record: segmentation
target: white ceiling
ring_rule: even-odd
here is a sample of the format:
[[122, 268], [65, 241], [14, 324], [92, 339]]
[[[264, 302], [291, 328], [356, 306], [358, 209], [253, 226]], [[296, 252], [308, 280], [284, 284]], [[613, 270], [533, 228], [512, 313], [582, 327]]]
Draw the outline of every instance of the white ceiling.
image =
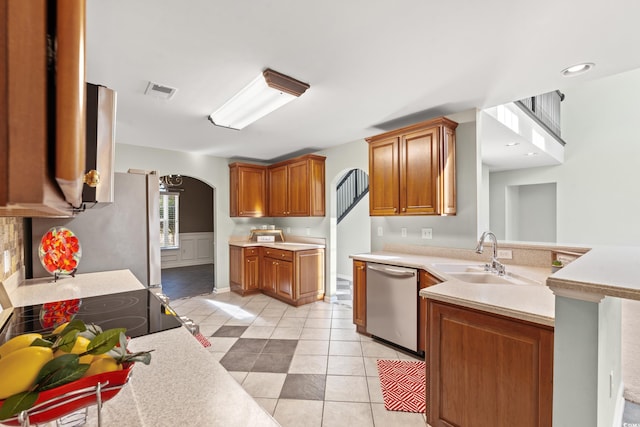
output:
[[[534, 1], [490, 0], [481, 2], [472, 0], [329, 0], [312, 2], [303, 0], [188, 0], [87, 0], [87, 81], [110, 87], [118, 91], [117, 142], [226, 157], [272, 160], [305, 150], [316, 150], [356, 140], [431, 117], [498, 105], [528, 96], [571, 87], [587, 81], [640, 67], [638, 19], [640, 4], [637, 0], [584, 1], [580, 0], [542, 0]], [[311, 88], [300, 98], [240, 131], [214, 127], [206, 117], [267, 67], [310, 84]], [[143, 95], [149, 81], [179, 89], [170, 101]], [[584, 61], [595, 62], [597, 67], [586, 75], [569, 78], [560, 76], [562, 68]]]

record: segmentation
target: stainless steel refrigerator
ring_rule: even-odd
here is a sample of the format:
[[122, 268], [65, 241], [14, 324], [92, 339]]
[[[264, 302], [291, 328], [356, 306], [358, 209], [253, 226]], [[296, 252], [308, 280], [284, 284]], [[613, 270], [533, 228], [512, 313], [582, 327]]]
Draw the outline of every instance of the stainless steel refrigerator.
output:
[[83, 273], [124, 269], [129, 269], [146, 287], [161, 285], [160, 246], [159, 192], [158, 175], [154, 172], [148, 173], [114, 173], [114, 202], [92, 207], [72, 218], [32, 218], [32, 274], [34, 278], [51, 276], [41, 265], [38, 255], [38, 249], [42, 236], [53, 226], [63, 226], [71, 230], [79, 238], [82, 254], [78, 265], [77, 274]]

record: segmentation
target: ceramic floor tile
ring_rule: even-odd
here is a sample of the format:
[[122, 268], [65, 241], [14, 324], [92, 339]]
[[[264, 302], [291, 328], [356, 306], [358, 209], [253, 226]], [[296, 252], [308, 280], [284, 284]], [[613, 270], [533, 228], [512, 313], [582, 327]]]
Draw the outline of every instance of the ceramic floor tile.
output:
[[275, 409], [278, 402], [278, 399], [270, 398], [254, 398], [255, 401], [271, 415], [273, 416], [274, 414]]
[[203, 323], [220, 324], [220, 325], [224, 324], [231, 319], [231, 316], [227, 314], [221, 313], [215, 313], [207, 317]]
[[301, 334], [300, 339], [309, 340], [329, 340], [330, 338], [331, 329], [324, 329], [310, 328], [304, 327]]
[[222, 325], [210, 336], [215, 337], [240, 337], [246, 330], [249, 326], [232, 326]]
[[362, 357], [363, 355], [360, 341], [330, 341], [329, 350], [329, 355], [355, 356], [358, 356]]
[[268, 398], [278, 398], [287, 375], [283, 373], [272, 373], [250, 372], [242, 383], [243, 388], [253, 397]]
[[273, 415], [276, 420], [283, 427], [319, 427], [322, 425], [323, 405], [323, 401], [309, 400], [279, 399]]
[[241, 371], [229, 371], [229, 374], [240, 384], [242, 384], [248, 373], [249, 372]]
[[[216, 361], [220, 362], [220, 361], [226, 354], [226, 352], [216, 352], [210, 351], [210, 353]], [[207, 348], [210, 349], [210, 348], [211, 347]]]
[[360, 335], [355, 330], [343, 329], [331, 329], [330, 339], [338, 341], [338, 340], [343, 341], [360, 341]]
[[331, 327], [333, 328], [348, 329], [355, 330], [355, 326], [351, 318], [334, 318], [331, 323]]
[[323, 418], [322, 427], [373, 427], [373, 417], [370, 403], [332, 402], [325, 401], [323, 412]]
[[276, 307], [267, 306], [260, 314], [265, 317], [282, 317], [287, 308], [283, 307]]
[[303, 374], [288, 374], [286, 378], [280, 394], [280, 399], [290, 399], [313, 400], [323, 401], [325, 397], [325, 375]]
[[293, 355], [296, 350], [298, 342], [297, 340], [277, 339], [269, 339], [262, 351], [264, 353], [273, 353]]
[[365, 357], [374, 357], [386, 359], [398, 359], [398, 352], [394, 349], [385, 345], [379, 343], [375, 341], [369, 342], [361, 342], [362, 351]]
[[305, 318], [293, 317], [282, 317], [277, 325], [277, 327], [290, 327], [301, 328], [304, 326], [305, 322]]
[[337, 311], [333, 311], [332, 316], [333, 319], [347, 319], [352, 320], [353, 318], [353, 312], [350, 310], [339, 310]]
[[378, 376], [377, 362], [378, 358], [364, 357], [363, 359], [364, 363], [365, 371], [366, 376], [372, 377], [374, 376]]
[[365, 376], [365, 369], [362, 357], [344, 356], [328, 356], [327, 374], [332, 375]]
[[285, 318], [307, 318], [310, 312], [310, 310], [309, 309], [299, 308], [288, 308], [284, 313], [282, 317]]
[[202, 324], [199, 324], [200, 333], [206, 337], [208, 337], [213, 336], [213, 335], [219, 328], [223, 326], [224, 325], [212, 324], [206, 324], [200, 323]]
[[380, 381], [379, 376], [371, 376], [367, 378], [368, 387], [370, 399], [370, 403], [384, 403]]
[[[253, 372], [287, 373], [289, 369], [293, 355], [279, 354], [267, 354], [263, 353], [258, 356], [251, 370]], [[232, 353], [235, 354], [243, 354], [241, 353]]]
[[369, 395], [366, 377], [360, 376], [349, 376], [327, 375], [326, 380], [325, 401], [350, 402], [369, 402]]
[[329, 311], [314, 310], [309, 312], [309, 314], [307, 318], [312, 319], [316, 318], [325, 319], [329, 319], [332, 317], [332, 313], [333, 312]]
[[331, 319], [329, 318], [323, 319], [325, 318], [312, 318], [310, 317], [306, 319], [304, 326], [305, 328], [309, 328], [330, 329], [331, 327]]
[[275, 327], [269, 326], [256, 326], [250, 325], [241, 337], [246, 338], [262, 338], [266, 339], [270, 337], [275, 329]]
[[328, 355], [329, 344], [329, 340], [306, 340], [300, 339], [295, 351], [295, 354], [308, 355]]
[[248, 326], [252, 324], [254, 320], [254, 318], [232, 318], [223, 324], [226, 324], [224, 325], [239, 326]]
[[240, 338], [239, 338], [233, 346], [229, 350], [229, 352], [242, 352], [257, 353], [261, 353], [268, 341], [267, 339]]
[[414, 413], [398, 411], [390, 411], [386, 410], [383, 403], [373, 403], [371, 404], [375, 427], [376, 426], [391, 426], [414, 427], [425, 427], [425, 420], [423, 415], [419, 413]]
[[302, 327], [280, 327], [276, 327], [271, 336], [272, 339], [286, 339], [297, 340], [300, 338], [302, 331]]
[[228, 371], [242, 371], [247, 372], [252, 371], [255, 363], [259, 356], [258, 353], [230, 352], [229, 352], [220, 360], [220, 364]]
[[238, 338], [217, 337], [209, 339], [212, 347], [208, 347], [209, 351], [216, 352], [226, 352], [234, 345]]
[[277, 326], [281, 319], [280, 317], [274, 317], [258, 316], [256, 318], [252, 324], [252, 326], [269, 326], [273, 327]]
[[291, 361], [288, 373], [303, 374], [327, 374], [327, 366], [328, 360], [327, 356], [309, 355], [302, 355], [296, 354]]

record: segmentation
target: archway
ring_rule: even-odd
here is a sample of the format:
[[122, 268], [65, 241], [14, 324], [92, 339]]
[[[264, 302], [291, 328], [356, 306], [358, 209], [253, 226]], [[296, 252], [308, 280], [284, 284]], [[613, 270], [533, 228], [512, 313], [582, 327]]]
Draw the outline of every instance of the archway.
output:
[[183, 175], [166, 175], [161, 178], [160, 205], [161, 237], [161, 278], [163, 292], [172, 299], [177, 299], [210, 293], [214, 290], [215, 267], [215, 219], [214, 215], [215, 189], [199, 179]]

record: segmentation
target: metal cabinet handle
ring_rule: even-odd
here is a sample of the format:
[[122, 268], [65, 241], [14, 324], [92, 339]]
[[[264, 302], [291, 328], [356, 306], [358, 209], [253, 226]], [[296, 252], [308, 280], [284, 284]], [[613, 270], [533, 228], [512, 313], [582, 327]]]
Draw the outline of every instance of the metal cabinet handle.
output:
[[404, 213], [406, 210], [406, 208], [403, 207], [402, 210]]

